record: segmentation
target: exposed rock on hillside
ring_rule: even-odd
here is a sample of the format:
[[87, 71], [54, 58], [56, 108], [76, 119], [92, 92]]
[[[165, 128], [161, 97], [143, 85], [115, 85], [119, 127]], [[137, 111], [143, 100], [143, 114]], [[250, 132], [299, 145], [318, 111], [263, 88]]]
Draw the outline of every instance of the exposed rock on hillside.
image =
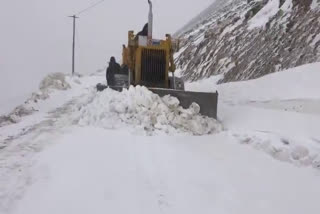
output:
[[190, 80], [195, 80], [219, 74], [224, 74], [220, 82], [225, 82], [257, 78], [266, 74], [283, 70], [305, 64], [320, 61], [320, 0], [231, 0], [227, 1], [223, 0], [216, 0], [216, 2], [207, 10], [176, 34], [181, 38], [181, 48], [180, 52], [176, 54], [176, 62], [182, 76]]

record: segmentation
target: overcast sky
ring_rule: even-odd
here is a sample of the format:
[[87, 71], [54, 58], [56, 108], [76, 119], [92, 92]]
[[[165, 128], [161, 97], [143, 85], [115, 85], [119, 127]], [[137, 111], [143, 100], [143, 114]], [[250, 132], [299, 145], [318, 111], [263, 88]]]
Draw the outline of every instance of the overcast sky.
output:
[[[0, 10], [0, 105], [4, 105], [4, 99], [15, 99], [19, 96], [24, 96], [37, 89], [39, 82], [47, 73], [56, 72], [71, 72], [72, 19], [67, 17], [77, 12], [100, 0], [1, 0]], [[147, 0], [107, 0], [97, 7], [81, 15], [77, 22], [77, 40], [76, 71], [80, 73], [89, 73], [105, 66], [109, 57], [114, 54], [119, 59], [121, 52], [121, 45], [127, 42], [127, 30], [139, 31], [147, 21], [148, 13], [148, 7]], [[214, 0], [154, 0], [154, 32], [157, 37], [162, 37], [167, 33], [174, 33], [191, 19], [212, 3]]]

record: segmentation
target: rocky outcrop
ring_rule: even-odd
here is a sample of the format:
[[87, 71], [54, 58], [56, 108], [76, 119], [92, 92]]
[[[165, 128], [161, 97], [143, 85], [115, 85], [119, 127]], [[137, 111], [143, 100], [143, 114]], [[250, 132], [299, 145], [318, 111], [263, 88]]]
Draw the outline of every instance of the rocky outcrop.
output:
[[193, 20], [192, 26], [188, 25], [184, 30], [179, 31], [177, 35], [181, 40], [181, 47], [180, 52], [176, 54], [176, 64], [182, 76], [186, 79], [193, 81], [213, 75], [223, 74], [220, 82], [225, 82], [252, 79], [257, 78], [270, 73], [279, 71], [309, 63], [320, 61], [320, 2], [316, 0], [237, 0], [231, 1], [217, 0], [214, 5], [212, 12], [208, 11], [202, 17], [201, 21], [197, 23]]

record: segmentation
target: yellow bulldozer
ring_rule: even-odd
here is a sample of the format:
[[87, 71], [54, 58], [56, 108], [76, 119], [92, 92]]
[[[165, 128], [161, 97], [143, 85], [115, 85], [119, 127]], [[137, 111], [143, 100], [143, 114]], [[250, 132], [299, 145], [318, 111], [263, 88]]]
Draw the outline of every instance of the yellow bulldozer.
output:
[[152, 34], [153, 23], [152, 2], [148, 0], [149, 6], [149, 17], [147, 27], [147, 33], [134, 35], [134, 31], [128, 31], [128, 46], [123, 46], [122, 63], [122, 68], [120, 72], [114, 74], [114, 82], [109, 85], [97, 84], [97, 90], [100, 91], [109, 88], [119, 91], [129, 87], [131, 85], [135, 86], [139, 85], [147, 87], [148, 89], [162, 97], [168, 95], [178, 98], [182, 107], [187, 108], [193, 103], [197, 103], [200, 107], [200, 113], [208, 117], [217, 118], [218, 93], [209, 93], [185, 91], [184, 82], [182, 79], [175, 76], [175, 71], [174, 54], [179, 48], [179, 44], [178, 39], [174, 41], [168, 33], [164, 40], [153, 39]]

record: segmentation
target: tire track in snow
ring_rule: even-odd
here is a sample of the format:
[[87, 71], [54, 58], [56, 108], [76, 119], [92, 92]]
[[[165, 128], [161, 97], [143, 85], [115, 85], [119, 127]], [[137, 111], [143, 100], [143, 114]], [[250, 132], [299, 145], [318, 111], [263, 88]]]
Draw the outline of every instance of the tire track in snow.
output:
[[[136, 169], [138, 173], [139, 177], [147, 187], [151, 194], [155, 204], [159, 207], [159, 213], [166, 213], [170, 207], [172, 202], [168, 197], [169, 196], [168, 191], [168, 185], [164, 177], [165, 174], [161, 168], [161, 164], [159, 164], [157, 160], [160, 158], [156, 156], [159, 154], [153, 150], [155, 149], [154, 145], [144, 144], [143, 147], [139, 146], [139, 147], [135, 144], [140, 142], [136, 142], [131, 146], [130, 150], [134, 151], [133, 153], [133, 157]], [[162, 154], [165, 156], [167, 154]], [[140, 148], [140, 150], [136, 149]]]

